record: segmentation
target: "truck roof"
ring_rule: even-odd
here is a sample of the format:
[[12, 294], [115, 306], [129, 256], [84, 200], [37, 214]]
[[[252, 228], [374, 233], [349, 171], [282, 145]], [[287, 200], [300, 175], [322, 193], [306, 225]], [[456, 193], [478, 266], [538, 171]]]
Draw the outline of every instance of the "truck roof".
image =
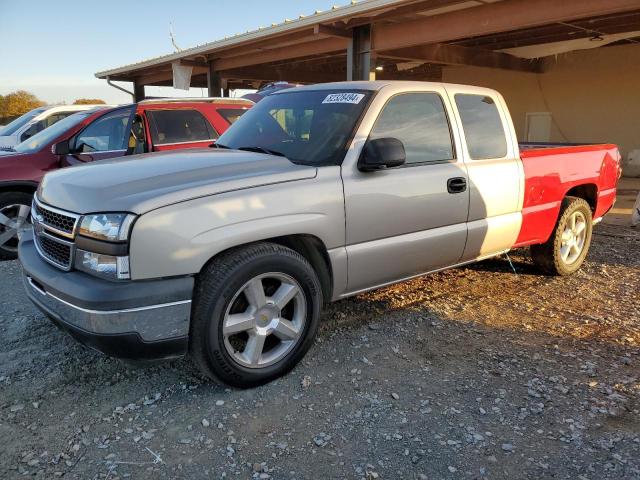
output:
[[494, 90], [482, 87], [477, 87], [466, 85], [450, 83], [438, 82], [410, 81], [400, 80], [377, 80], [375, 81], [350, 81], [315, 84], [298, 87], [294, 89], [281, 90], [273, 93], [272, 95], [277, 95], [288, 92], [305, 90], [307, 91], [330, 90], [342, 89], [378, 91], [385, 87], [392, 86], [399, 90], [410, 90], [416, 88], [423, 89], [427, 86], [464, 88], [465, 91], [477, 91], [478, 93], [497, 92]]

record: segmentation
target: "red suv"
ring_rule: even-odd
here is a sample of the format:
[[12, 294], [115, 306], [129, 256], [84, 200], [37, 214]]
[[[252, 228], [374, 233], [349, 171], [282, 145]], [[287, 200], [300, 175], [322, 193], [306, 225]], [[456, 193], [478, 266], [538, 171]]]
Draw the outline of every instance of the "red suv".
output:
[[30, 208], [32, 197], [40, 180], [48, 172], [62, 167], [128, 155], [175, 149], [203, 147], [208, 146], [248, 109], [254, 104], [250, 100], [225, 98], [206, 98], [202, 99], [167, 99], [147, 100], [134, 104], [111, 108], [99, 108], [74, 114], [35, 135], [7, 152], [0, 152], [0, 259], [16, 258], [18, 231], [30, 227]]

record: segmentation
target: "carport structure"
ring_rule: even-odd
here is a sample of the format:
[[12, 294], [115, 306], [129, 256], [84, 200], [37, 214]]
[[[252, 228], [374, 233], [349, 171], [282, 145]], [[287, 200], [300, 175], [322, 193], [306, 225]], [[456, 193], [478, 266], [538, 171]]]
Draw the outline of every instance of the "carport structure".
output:
[[[572, 117], [587, 115], [578, 106], [585, 99], [575, 98], [575, 105], [560, 102], [562, 86], [568, 87], [567, 82], [583, 85], [580, 72], [607, 78], [608, 86], [614, 86], [614, 74], [637, 76], [640, 57], [640, 0], [365, 0], [245, 33], [164, 56], [97, 73], [97, 78], [133, 82], [136, 99], [143, 98], [145, 85], [166, 86], [173, 84], [172, 63], [193, 67], [191, 86], [207, 88], [211, 97], [235, 88], [254, 88], [262, 82], [281, 80], [302, 83], [313, 83], [344, 80], [397, 79], [448, 81], [476, 84], [498, 88], [515, 108], [516, 128], [523, 138], [528, 136], [533, 125], [534, 135], [562, 141], [594, 141], [600, 138], [583, 139], [571, 131], [578, 121]], [[608, 140], [623, 143], [627, 150], [640, 147], [632, 132]], [[617, 54], [620, 60], [602, 60], [602, 53], [592, 54], [595, 50], [613, 52], [612, 44], [629, 51]], [[563, 61], [570, 64], [576, 78], [561, 78]], [[548, 119], [529, 116], [541, 112], [554, 114]], [[583, 135], [603, 131], [596, 126], [587, 128]], [[568, 52], [574, 50], [591, 54], [581, 58]], [[608, 98], [601, 103], [617, 109]], [[640, 103], [636, 92], [632, 102]], [[597, 63], [590, 71], [586, 65]], [[536, 93], [526, 92], [535, 86]]]

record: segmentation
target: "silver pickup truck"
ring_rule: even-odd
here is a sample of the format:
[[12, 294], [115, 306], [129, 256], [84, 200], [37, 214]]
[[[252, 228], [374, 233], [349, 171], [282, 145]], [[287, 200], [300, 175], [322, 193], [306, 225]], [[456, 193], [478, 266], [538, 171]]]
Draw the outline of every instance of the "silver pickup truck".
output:
[[[493, 90], [455, 85], [414, 82], [355, 82], [318, 85], [286, 90], [267, 97], [232, 126], [211, 148], [135, 156], [57, 171], [46, 175], [35, 197], [32, 211], [33, 231], [23, 235], [19, 247], [26, 289], [31, 300], [59, 326], [87, 345], [108, 354], [127, 359], [173, 358], [188, 353], [206, 376], [240, 387], [260, 385], [286, 373], [300, 361], [314, 341], [323, 304], [426, 273], [501, 254], [517, 246], [531, 245], [538, 264], [550, 273], [568, 274], [580, 267], [590, 244], [592, 219], [600, 216], [611, 199], [611, 188], [598, 190], [594, 199], [577, 172], [588, 159], [576, 158], [565, 191], [555, 187], [553, 201], [535, 204], [551, 189], [538, 181], [525, 190], [525, 172], [509, 113], [502, 97]], [[612, 146], [596, 150], [606, 170]], [[610, 173], [618, 181], [617, 158]], [[571, 155], [554, 150], [553, 156]]]

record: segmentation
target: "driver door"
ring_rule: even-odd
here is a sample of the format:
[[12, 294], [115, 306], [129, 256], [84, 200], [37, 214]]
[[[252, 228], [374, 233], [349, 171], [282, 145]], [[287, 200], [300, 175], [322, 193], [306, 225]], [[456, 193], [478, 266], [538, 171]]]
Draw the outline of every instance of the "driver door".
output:
[[406, 163], [401, 167], [362, 173], [356, 168], [343, 170], [347, 235], [348, 277], [348, 289], [352, 293], [411, 277], [457, 263], [462, 256], [467, 236], [466, 224], [469, 208], [469, 192], [467, 188], [467, 171], [458, 147], [459, 142], [450, 126], [448, 100], [443, 89], [438, 88], [433, 91], [401, 93], [394, 96], [386, 102], [369, 135], [369, 139], [384, 138], [395, 138], [403, 142], [406, 153]]
[[129, 142], [133, 119], [135, 115], [136, 105], [132, 105], [110, 111], [97, 118], [71, 139], [69, 143], [70, 153], [64, 156], [63, 164], [68, 166], [123, 156], [129, 154]]

